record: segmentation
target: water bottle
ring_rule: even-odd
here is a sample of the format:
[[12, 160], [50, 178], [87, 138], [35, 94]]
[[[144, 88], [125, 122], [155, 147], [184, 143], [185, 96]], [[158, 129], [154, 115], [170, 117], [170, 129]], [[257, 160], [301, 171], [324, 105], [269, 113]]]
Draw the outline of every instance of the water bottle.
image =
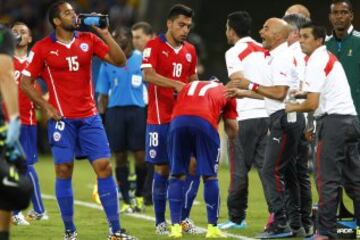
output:
[[15, 40], [16, 46], [18, 46], [22, 40], [22, 35], [20, 34], [14, 33]]
[[[287, 122], [290, 123], [295, 123], [297, 120], [297, 112], [288, 112], [287, 115]], [[296, 103], [296, 99], [294, 97], [290, 97], [289, 102], [292, 103]]]
[[101, 28], [105, 28], [109, 26], [109, 19], [108, 15], [96, 14], [97, 15], [87, 14], [80, 14], [77, 16], [76, 23], [77, 25], [84, 26], [90, 26], [94, 25]]

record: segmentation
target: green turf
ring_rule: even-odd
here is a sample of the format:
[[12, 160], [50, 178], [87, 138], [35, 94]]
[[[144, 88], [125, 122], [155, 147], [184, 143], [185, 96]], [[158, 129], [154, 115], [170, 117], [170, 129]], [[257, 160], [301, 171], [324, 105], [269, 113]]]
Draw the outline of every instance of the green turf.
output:
[[[30, 226], [12, 226], [12, 239], [19, 240], [27, 240], [34, 239], [39, 240], [62, 239], [63, 231], [63, 226], [61, 221], [57, 204], [55, 200], [45, 200], [44, 203], [50, 217], [49, 221], [32, 222]], [[249, 205], [247, 221], [249, 227], [245, 230], [229, 231], [229, 232], [249, 237], [253, 237], [262, 230], [268, 215], [262, 189], [256, 171], [250, 171]], [[79, 235], [79, 240], [95, 240], [106, 239], [108, 229], [104, 214], [101, 210], [80, 206], [75, 206], [75, 221]], [[92, 185], [95, 181], [95, 176], [88, 162], [84, 161], [76, 161], [73, 182], [75, 199], [87, 202], [91, 202]], [[154, 234], [154, 222], [136, 218], [129, 216], [121, 216], [121, 225], [128, 230], [131, 234], [136, 236], [140, 239], [168, 239], [168, 237], [160, 237]], [[49, 195], [54, 195], [54, 173], [52, 161], [49, 157], [42, 157], [36, 167], [40, 177], [42, 192]], [[229, 182], [229, 169], [222, 167], [219, 173], [221, 195], [222, 199], [219, 223], [227, 219], [226, 199]], [[202, 194], [202, 185], [197, 198], [199, 205], [194, 206], [191, 216], [197, 225], [206, 228], [206, 212]], [[182, 239], [204, 239], [204, 234], [197, 236], [192, 235], [188, 236], [186, 234]], [[153, 216], [153, 211], [151, 207], [147, 207], [145, 214], [149, 216]]]

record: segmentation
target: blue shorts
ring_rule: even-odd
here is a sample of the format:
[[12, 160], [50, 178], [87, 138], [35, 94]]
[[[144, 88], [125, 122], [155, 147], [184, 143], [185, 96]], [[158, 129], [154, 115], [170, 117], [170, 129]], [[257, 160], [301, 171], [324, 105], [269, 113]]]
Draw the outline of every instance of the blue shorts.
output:
[[59, 121], [49, 120], [48, 123], [48, 138], [55, 164], [68, 163], [73, 162], [74, 157], [81, 158], [86, 158], [92, 161], [102, 158], [109, 158], [111, 157], [108, 140], [101, 119], [98, 115], [89, 117], [76, 119], [64, 119]]
[[153, 124], [147, 124], [146, 131], [145, 145], [146, 161], [153, 164], [159, 164], [157, 165], [165, 164], [169, 164], [167, 152], [167, 140], [168, 134], [169, 124], [163, 124], [159, 125]]
[[37, 126], [35, 125], [26, 125], [22, 124], [21, 127], [19, 140], [22, 147], [24, 151], [26, 157], [26, 161], [28, 165], [32, 165], [38, 162], [37, 140]]
[[179, 175], [188, 173], [188, 168], [191, 156], [195, 157], [197, 165], [196, 170], [197, 175], [206, 176], [217, 176], [218, 165], [220, 156], [220, 139], [217, 130], [212, 127], [209, 122], [198, 117], [188, 116], [179, 116], [172, 121], [170, 127], [168, 141], [168, 149], [170, 165], [171, 175]]
[[133, 106], [123, 106], [121, 107], [112, 107], [107, 109], [105, 117], [105, 123], [107, 135], [109, 139], [110, 147], [113, 152], [138, 151], [144, 151], [145, 147], [145, 140], [146, 116], [145, 108], [141, 107]]

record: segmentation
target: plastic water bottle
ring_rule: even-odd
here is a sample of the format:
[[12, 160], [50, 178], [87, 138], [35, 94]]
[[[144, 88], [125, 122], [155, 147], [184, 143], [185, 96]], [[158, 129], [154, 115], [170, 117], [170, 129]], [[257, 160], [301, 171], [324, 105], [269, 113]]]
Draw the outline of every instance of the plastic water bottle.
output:
[[79, 14], [76, 21], [77, 25], [84, 26], [90, 26], [94, 25], [101, 28], [105, 28], [109, 26], [109, 19], [108, 15], [96, 14], [98, 15], [86, 14]]

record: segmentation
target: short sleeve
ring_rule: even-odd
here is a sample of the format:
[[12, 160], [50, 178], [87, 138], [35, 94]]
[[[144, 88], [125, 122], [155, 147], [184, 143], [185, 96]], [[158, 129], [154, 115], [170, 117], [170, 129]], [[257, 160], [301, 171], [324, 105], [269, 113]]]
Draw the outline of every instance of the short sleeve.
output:
[[229, 98], [224, 108], [223, 114], [223, 118], [226, 119], [236, 119], [238, 115], [236, 108], [236, 100], [235, 98], [231, 98], [230, 100]]
[[228, 75], [229, 77], [234, 73], [244, 71], [244, 67], [238, 55], [234, 49], [235, 48], [230, 48], [225, 54], [225, 58]]
[[110, 87], [110, 79], [108, 75], [108, 64], [104, 63], [102, 63], [99, 71], [98, 78], [96, 86], [96, 92], [101, 94], [108, 95], [108, 94]]
[[326, 78], [324, 70], [323, 71], [324, 67], [319, 66], [319, 64], [314, 64], [314, 61], [313, 64], [309, 63], [305, 71], [304, 90], [304, 91], [309, 92], [320, 93], [325, 83]]
[[44, 58], [41, 51], [42, 47], [41, 44], [43, 42], [39, 42], [35, 44], [29, 53], [28, 58], [28, 64], [26, 68], [22, 71], [22, 74], [28, 77], [36, 78], [41, 75], [42, 72], [44, 67]]
[[146, 68], [156, 68], [157, 66], [157, 55], [158, 57], [157, 51], [158, 53], [157, 40], [155, 39], [150, 41], [149, 41], [145, 48], [143, 52], [143, 58], [142, 62], [141, 69]]
[[1, 26], [0, 29], [0, 54], [4, 54], [8, 55], [12, 57], [14, 55], [15, 43], [15, 39], [12, 33], [11, 33], [9, 29], [8, 29], [3, 26]]
[[94, 54], [95, 55], [101, 59], [104, 59], [107, 54], [109, 53], [109, 49], [108, 45], [106, 45], [104, 41], [99, 38], [99, 37], [94, 34], [90, 33], [92, 37], [93, 40]]

